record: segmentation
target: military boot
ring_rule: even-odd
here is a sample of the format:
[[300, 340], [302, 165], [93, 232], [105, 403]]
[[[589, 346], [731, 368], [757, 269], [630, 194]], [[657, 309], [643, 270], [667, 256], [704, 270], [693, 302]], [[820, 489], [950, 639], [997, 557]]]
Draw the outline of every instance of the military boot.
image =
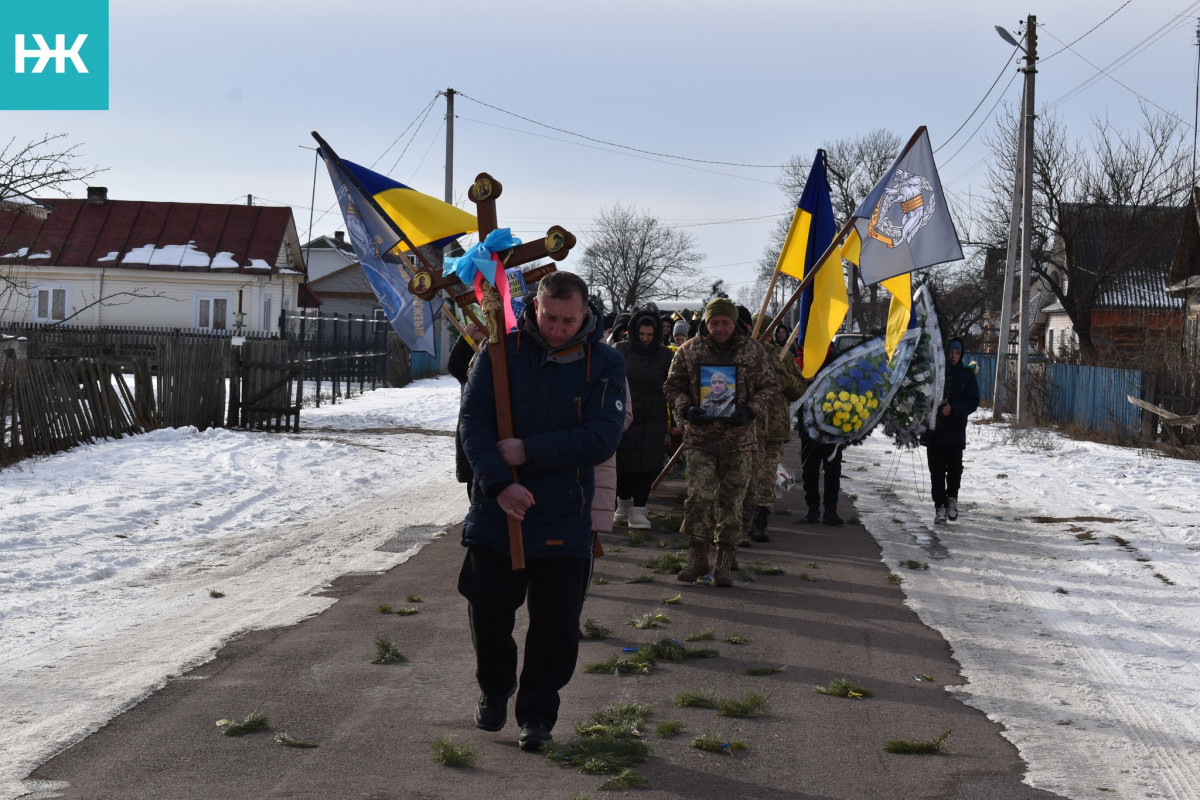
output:
[[692, 538], [689, 542], [688, 563], [677, 575], [677, 580], [692, 583], [709, 572], [708, 549], [708, 542], [697, 538]]
[[769, 508], [765, 506], [756, 507], [749, 537], [753, 542], [764, 543], [771, 541], [766, 531], [769, 514]]
[[716, 586], [721, 587], [730, 587], [734, 585], [732, 573], [732, 565], [736, 555], [736, 549], [733, 545], [719, 544], [715, 567], [713, 573], [713, 579]]

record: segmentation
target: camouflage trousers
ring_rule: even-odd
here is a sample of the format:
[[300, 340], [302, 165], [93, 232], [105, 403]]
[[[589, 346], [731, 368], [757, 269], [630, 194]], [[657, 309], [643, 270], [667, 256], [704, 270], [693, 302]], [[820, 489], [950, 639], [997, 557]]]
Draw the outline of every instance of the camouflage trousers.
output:
[[690, 538], [736, 546], [742, 537], [741, 516], [742, 505], [751, 479], [754, 451], [713, 454], [698, 450], [687, 450], [687, 490], [684, 507], [684, 517], [681, 532]]
[[782, 460], [785, 442], [781, 441], [764, 441], [760, 439], [758, 450], [754, 454], [751, 481], [746, 493], [742, 508], [742, 525], [744, 531], [749, 531], [755, 510], [757, 506], [773, 507], [776, 498], [775, 491], [778, 467]]

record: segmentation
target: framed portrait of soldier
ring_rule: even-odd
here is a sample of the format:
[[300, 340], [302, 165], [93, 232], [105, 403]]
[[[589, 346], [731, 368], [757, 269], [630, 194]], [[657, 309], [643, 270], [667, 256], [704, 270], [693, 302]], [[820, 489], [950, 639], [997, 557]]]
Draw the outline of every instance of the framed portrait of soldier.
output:
[[737, 404], [736, 397], [737, 369], [736, 365], [701, 365], [699, 372], [700, 385], [699, 389], [700, 407], [711, 417], [719, 418], [732, 416]]

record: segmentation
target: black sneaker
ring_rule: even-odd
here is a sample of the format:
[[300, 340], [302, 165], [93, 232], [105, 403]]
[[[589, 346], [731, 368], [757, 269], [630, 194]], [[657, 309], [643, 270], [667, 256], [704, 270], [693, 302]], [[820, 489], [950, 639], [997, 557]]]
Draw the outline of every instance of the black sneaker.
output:
[[807, 515], [804, 520], [805, 523], [812, 524], [818, 523], [821, 518], [820, 506], [809, 506]]
[[836, 508], [827, 508], [824, 513], [822, 520], [825, 524], [829, 525], [838, 526], [843, 524], [843, 520], [838, 514]]
[[539, 752], [545, 744], [553, 740], [549, 727], [540, 722], [534, 721], [522, 725], [519, 740], [519, 745], [522, 750], [528, 752]]
[[476, 727], [482, 730], [493, 732], [499, 731], [505, 726], [507, 719], [507, 706], [508, 700], [515, 692], [515, 686], [507, 695], [494, 695], [482, 694], [475, 708], [474, 717]]

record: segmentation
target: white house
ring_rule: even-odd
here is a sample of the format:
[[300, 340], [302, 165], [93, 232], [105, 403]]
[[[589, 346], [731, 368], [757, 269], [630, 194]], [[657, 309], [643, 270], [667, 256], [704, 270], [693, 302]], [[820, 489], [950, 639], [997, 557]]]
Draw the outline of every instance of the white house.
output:
[[87, 199], [39, 200], [52, 210], [44, 219], [0, 208], [0, 323], [40, 322], [102, 327], [162, 327], [219, 331], [239, 329], [247, 331], [278, 331], [282, 314], [319, 302], [305, 286], [306, 267], [290, 207], [110, 200], [104, 187], [89, 187]]

